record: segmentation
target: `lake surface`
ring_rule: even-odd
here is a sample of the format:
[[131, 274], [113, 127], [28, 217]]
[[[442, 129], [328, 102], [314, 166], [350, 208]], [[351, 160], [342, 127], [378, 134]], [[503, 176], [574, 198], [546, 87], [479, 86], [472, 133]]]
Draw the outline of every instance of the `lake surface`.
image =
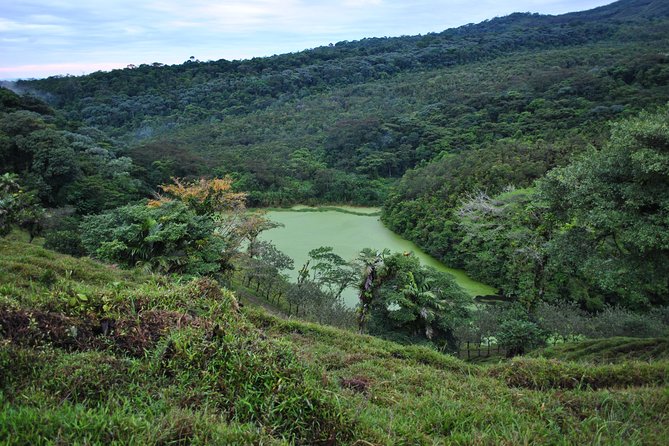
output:
[[[424, 265], [428, 265], [454, 276], [455, 280], [462, 289], [471, 296], [496, 294], [496, 289], [471, 279], [462, 270], [450, 268], [422, 251], [413, 243], [402, 238], [385, 227], [379, 219], [380, 209], [376, 208], [339, 207], [335, 208], [312, 208], [304, 206], [299, 206], [291, 209], [271, 210], [266, 214], [268, 218], [285, 226], [263, 232], [260, 238], [274, 243], [279, 250], [285, 253], [295, 261], [295, 269], [288, 272], [292, 279], [296, 281], [298, 269], [308, 260], [308, 251], [323, 246], [331, 246], [336, 254], [347, 260], [353, 260], [363, 248], [371, 248], [377, 250], [389, 249], [393, 252], [413, 252]], [[357, 294], [352, 288], [343, 293], [344, 301], [353, 308], [357, 303]]]

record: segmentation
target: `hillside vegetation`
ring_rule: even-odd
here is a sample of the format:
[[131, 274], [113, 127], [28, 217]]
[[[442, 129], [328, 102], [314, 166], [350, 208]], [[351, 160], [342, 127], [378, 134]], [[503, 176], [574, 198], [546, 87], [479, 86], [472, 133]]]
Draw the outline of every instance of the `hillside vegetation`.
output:
[[648, 338], [644, 339], [634, 338], [615, 337], [607, 339], [595, 339], [561, 344], [551, 347], [532, 352], [531, 356], [551, 359], [555, 358], [563, 360], [596, 363], [615, 363], [633, 360], [645, 361], [664, 360], [669, 359], [669, 338]]
[[669, 362], [632, 362], [594, 367], [560, 360], [523, 359], [492, 366], [473, 366], [423, 347], [408, 347], [319, 325], [278, 319], [259, 309], [240, 309], [233, 294], [205, 278], [182, 283], [132, 270], [123, 271], [87, 260], [78, 260], [9, 238], [0, 243], [0, 439], [11, 444], [212, 444], [447, 444], [662, 444], [668, 437], [669, 398], [666, 390]]
[[47, 238], [49, 246], [71, 254], [91, 254], [89, 246], [76, 238], [81, 216], [100, 213], [146, 196], [173, 177], [231, 177], [234, 190], [247, 192], [247, 206], [338, 203], [383, 204], [382, 222], [451, 267], [463, 268], [473, 278], [496, 288], [504, 298], [530, 307], [540, 302], [572, 301], [591, 313], [615, 305], [642, 312], [669, 303], [669, 246], [666, 213], [669, 188], [666, 121], [669, 96], [669, 5], [661, 0], [622, 0], [593, 10], [556, 16], [517, 14], [422, 36], [362, 39], [284, 55], [240, 61], [191, 61], [169, 67], [158, 63], [78, 77], [68, 76], [17, 82], [12, 88], [41, 95], [54, 109], [28, 96], [19, 99], [5, 89], [0, 127], [2, 170], [21, 174], [22, 183], [46, 206], [60, 209]]
[[[172, 67], [156, 63], [103, 73], [20, 81], [0, 89], [0, 444], [239, 444], [368, 445], [669, 444], [669, 103], [669, 2], [657, 0], [622, 0], [594, 10], [555, 16], [517, 14], [428, 35], [343, 42], [297, 53], [240, 61], [190, 61]], [[342, 259], [333, 245], [314, 248], [301, 266], [260, 234], [278, 226], [259, 208], [294, 204], [383, 204], [383, 224], [445, 262], [498, 289], [500, 294], [470, 298], [448, 274], [422, 265], [413, 253], [366, 248], [363, 236], [354, 259]], [[359, 302], [355, 310], [343, 304], [342, 292], [355, 287]]]
[[156, 185], [172, 176], [234, 174], [241, 190], [250, 191], [251, 205], [281, 205], [310, 202], [377, 204], [384, 202], [390, 183], [411, 168], [450, 153], [467, 165], [469, 151], [510, 152], [511, 161], [488, 179], [477, 178], [485, 166], [472, 166], [456, 177], [475, 180], [466, 189], [511, 184], [523, 187], [591, 142], [599, 143], [606, 134], [604, 123], [615, 117], [631, 115], [669, 100], [668, 9], [664, 1], [624, 0], [595, 10], [557, 16], [517, 14], [428, 35], [391, 38], [371, 38], [266, 58], [237, 61], [187, 61], [182, 65], [164, 66], [159, 63], [79, 77], [68, 76], [18, 82], [17, 89], [39, 93], [77, 125], [97, 128], [126, 141], [133, 159], [148, 171], [144, 179]]

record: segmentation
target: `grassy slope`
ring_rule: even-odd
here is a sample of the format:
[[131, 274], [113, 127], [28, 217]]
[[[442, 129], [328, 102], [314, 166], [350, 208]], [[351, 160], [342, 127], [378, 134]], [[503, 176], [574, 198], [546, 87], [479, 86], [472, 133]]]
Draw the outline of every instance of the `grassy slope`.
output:
[[649, 361], [656, 360], [669, 360], [669, 338], [655, 338], [647, 339], [616, 337], [617, 338], [587, 340], [561, 344], [534, 352], [532, 356], [547, 358], [558, 358], [564, 360], [597, 363], [615, 363], [633, 360]]
[[16, 241], [0, 241], [0, 443], [20, 444], [75, 443], [174, 444], [178, 443], [305, 444], [664, 444], [669, 438], [669, 362], [627, 362], [622, 365], [594, 366], [554, 360], [526, 358], [491, 366], [475, 366], [424, 348], [409, 347], [316, 325], [278, 319], [257, 308], [238, 309], [233, 295], [204, 280], [180, 284], [138, 272], [124, 272], [86, 260], [77, 260]]

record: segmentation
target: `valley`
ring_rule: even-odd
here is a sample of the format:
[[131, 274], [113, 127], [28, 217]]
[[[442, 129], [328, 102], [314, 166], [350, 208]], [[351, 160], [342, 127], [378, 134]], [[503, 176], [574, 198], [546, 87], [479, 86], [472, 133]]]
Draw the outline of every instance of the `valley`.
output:
[[[669, 445], [669, 3], [665, 0], [619, 0], [593, 9], [556, 15], [520, 12], [424, 34], [342, 40], [287, 54], [232, 60], [199, 60], [194, 56], [174, 65], [147, 61], [93, 73], [0, 81], [0, 445], [351, 445]], [[2, 9], [0, 36], [8, 47], [48, 40], [56, 55], [71, 51], [60, 44], [75, 34], [75, 8], [38, 0]], [[161, 8], [149, 26], [123, 27], [114, 37], [150, 35], [177, 2], [149, 2], [132, 9]], [[110, 23], [85, 40], [95, 41], [128, 19], [127, 6], [110, 0]], [[201, 1], [185, 15], [226, 11], [229, 2]], [[337, 2], [338, 9], [392, 8], [391, 1]], [[279, 7], [263, 0], [232, 8], [241, 15]], [[201, 24], [180, 18], [170, 23], [170, 43], [189, 27]], [[89, 3], [89, 18], [102, 17], [103, 3]], [[314, 8], [316, 2], [295, 2], [286, 11]], [[479, 4], [455, 2], [463, 15]]]

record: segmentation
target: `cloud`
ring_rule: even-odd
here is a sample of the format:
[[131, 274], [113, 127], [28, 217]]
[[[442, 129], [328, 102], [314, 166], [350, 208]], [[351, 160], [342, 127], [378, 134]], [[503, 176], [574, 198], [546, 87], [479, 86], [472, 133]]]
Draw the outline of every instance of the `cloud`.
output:
[[358, 7], [377, 6], [382, 4], [382, 0], [344, 0], [343, 5], [347, 7]]
[[300, 50], [343, 40], [428, 33], [517, 11], [556, 13], [589, 8], [605, 4], [611, 0], [482, 0], [475, 2], [468, 0], [295, 0], [148, 0], [107, 0], [103, 2], [76, 2], [69, 0], [27, 0], [7, 2], [0, 12], [0, 40], [3, 44], [0, 60], [1, 73], [9, 73], [12, 67], [43, 67], [34, 76], [59, 67], [75, 72], [103, 69], [113, 61], [119, 61], [120, 66], [155, 62], [182, 63], [192, 54], [202, 60], [260, 56]]
[[106, 71], [119, 68], [125, 68], [125, 65], [121, 62], [90, 63], [86, 62], [78, 63], [64, 63], [42, 64], [36, 64], [12, 66], [6, 66], [0, 67], [0, 73], [4, 78], [13, 79], [21, 77], [25, 78], [30, 77], [45, 77], [58, 74], [67, 74], [78, 75], [84, 73], [89, 73], [95, 71]]
[[59, 35], [69, 35], [73, 33], [71, 29], [67, 26], [44, 23], [34, 23], [30, 22], [26, 23], [2, 18], [0, 18], [0, 33], [45, 33]]

